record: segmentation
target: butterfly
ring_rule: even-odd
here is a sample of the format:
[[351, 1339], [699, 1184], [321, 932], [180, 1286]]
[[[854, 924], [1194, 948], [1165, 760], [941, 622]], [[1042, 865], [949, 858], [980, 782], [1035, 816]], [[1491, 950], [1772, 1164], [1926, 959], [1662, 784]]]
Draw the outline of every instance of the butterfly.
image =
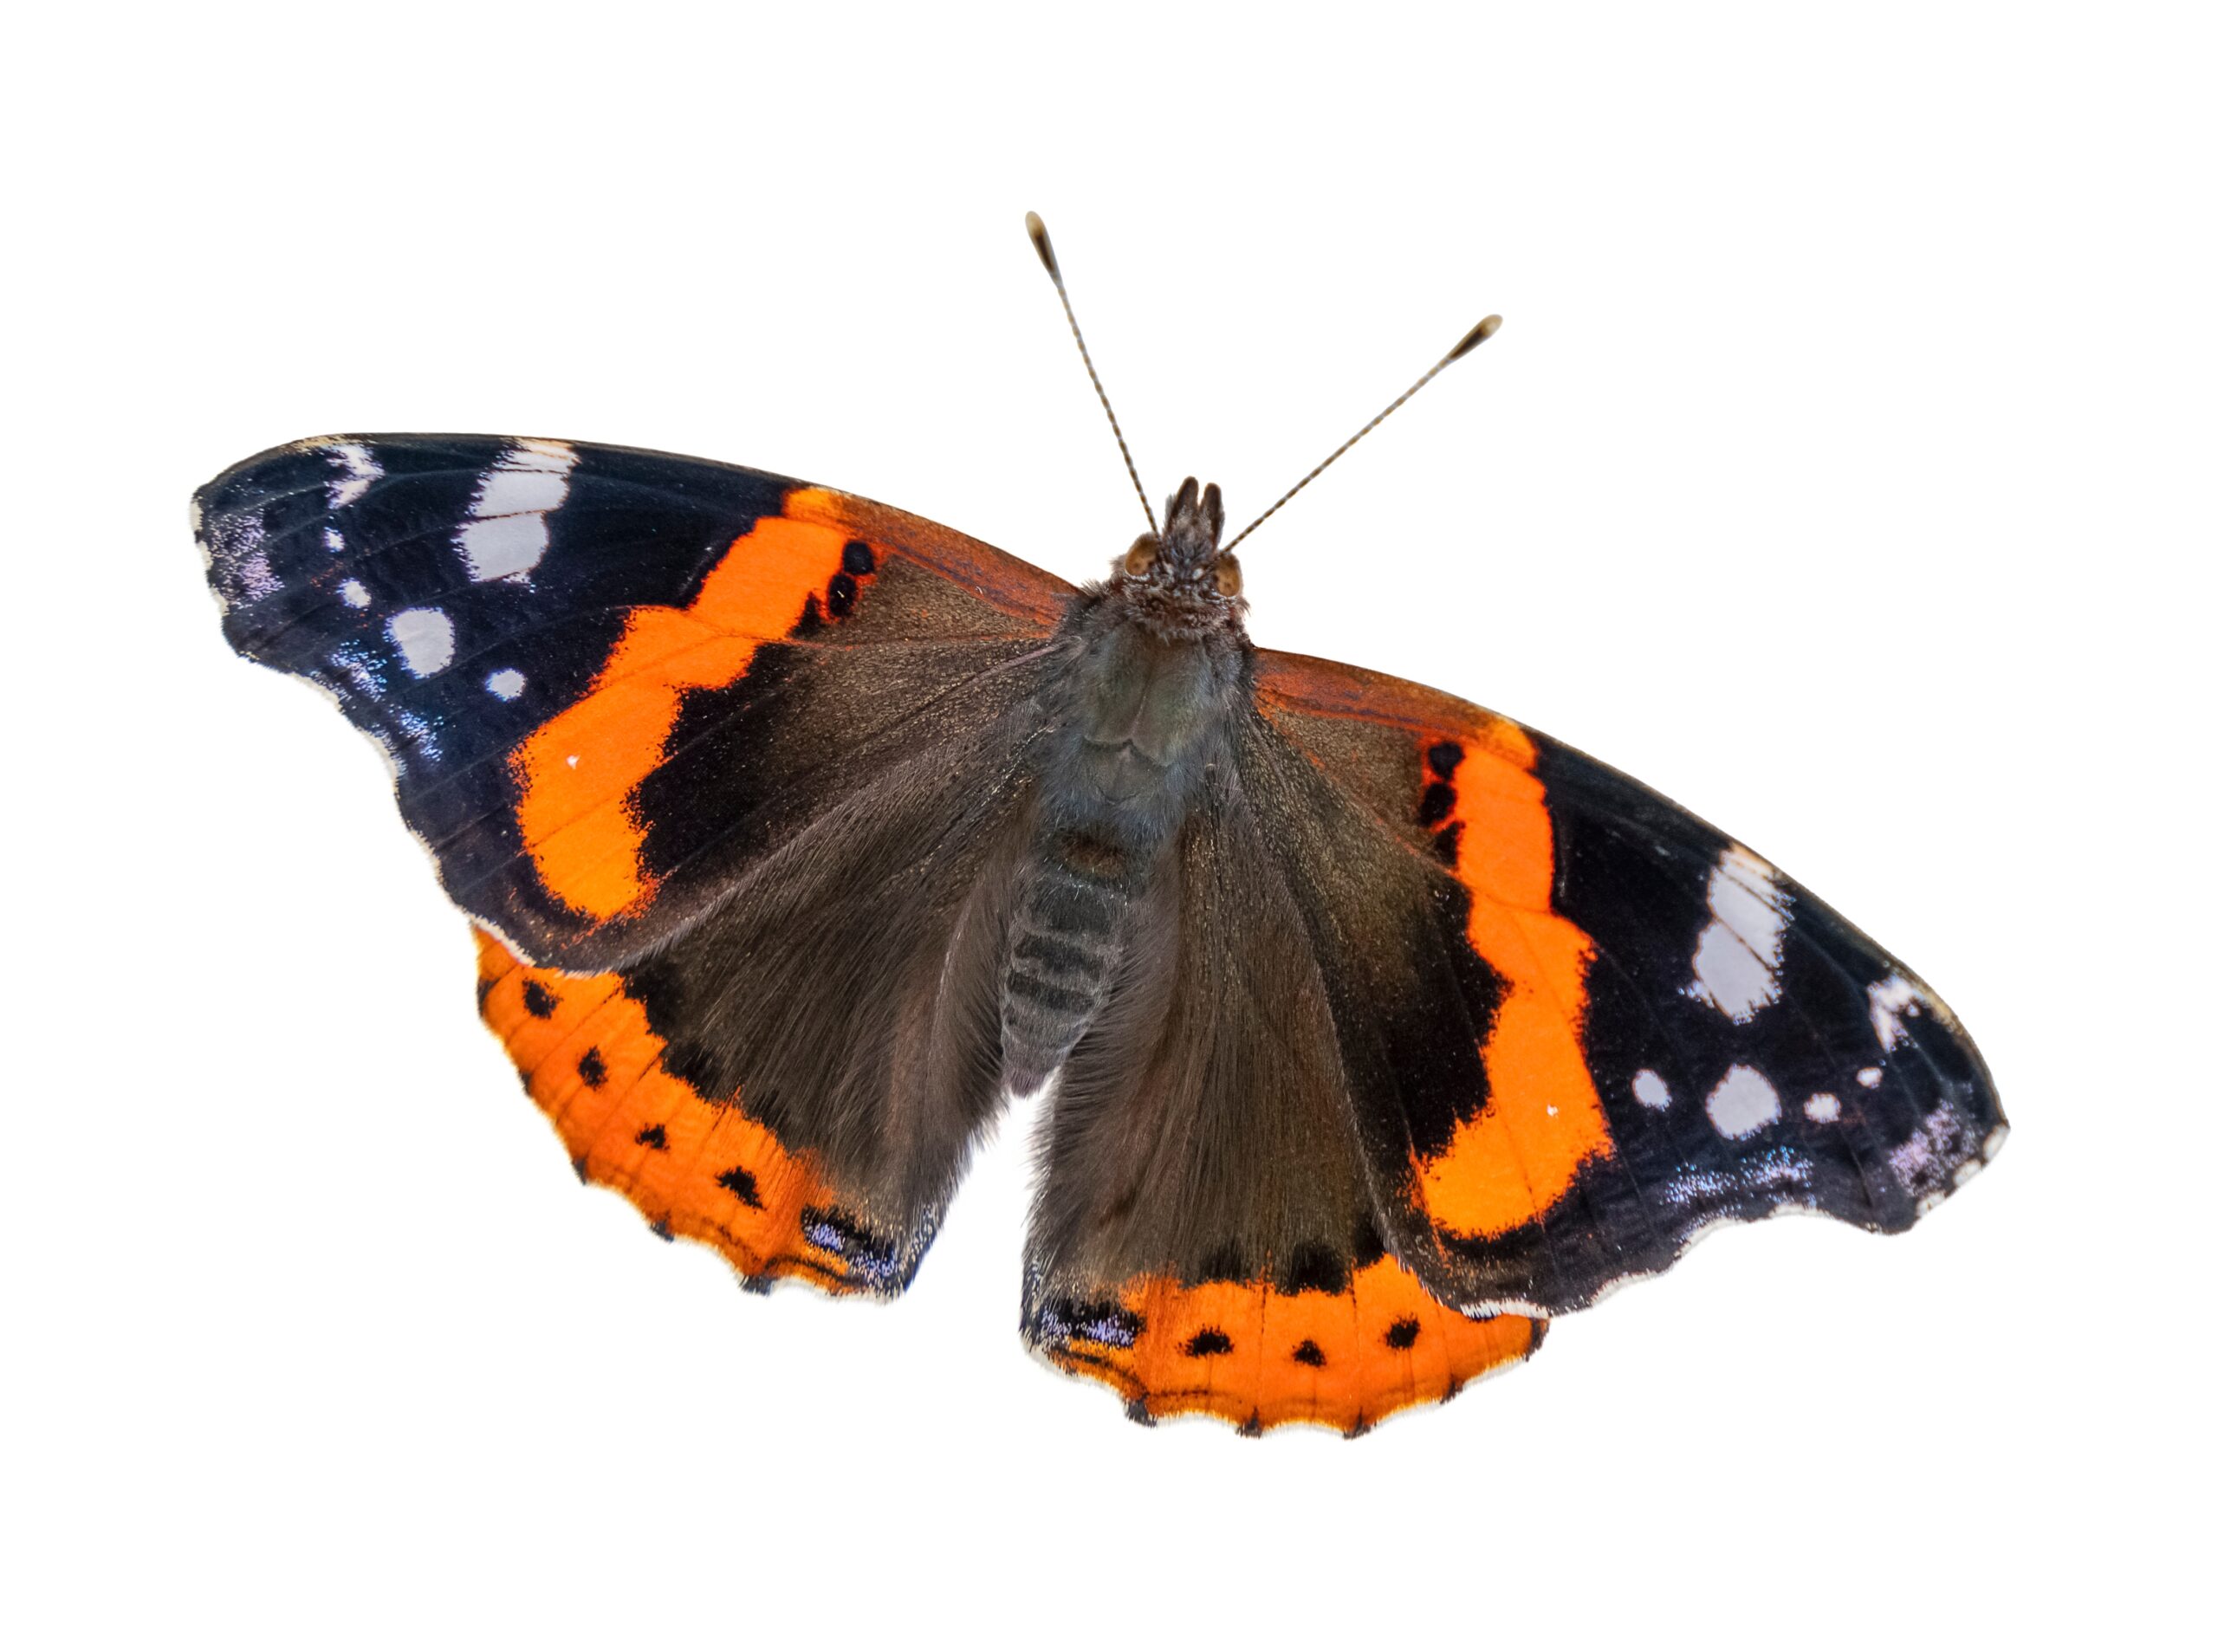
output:
[[1022, 1291], [1021, 1334], [1052, 1364], [1112, 1386], [1137, 1420], [1212, 1414], [1251, 1432], [1299, 1422], [1354, 1432], [1531, 1355], [1552, 1319], [1670, 1263], [1710, 1227], [1806, 1209], [1888, 1233], [1909, 1228], [1991, 1160], [2007, 1132], [1990, 1075], [1954, 1015], [1914, 973], [1755, 853], [1638, 782], [1506, 717], [1391, 676], [1254, 646], [1219, 489], [1187, 480], [1101, 581], [1080, 587], [951, 529], [855, 496], [727, 464], [580, 441], [386, 434], [308, 439], [246, 459], [195, 496], [196, 535], [237, 652], [318, 684], [391, 758], [399, 810], [477, 932], [478, 1004], [587, 1181], [618, 1189], [664, 1236], [712, 1245], [753, 1289], [794, 1279], [835, 1294], [897, 1296], [912, 1279], [978, 1137], [1011, 1096], [1046, 1090]]

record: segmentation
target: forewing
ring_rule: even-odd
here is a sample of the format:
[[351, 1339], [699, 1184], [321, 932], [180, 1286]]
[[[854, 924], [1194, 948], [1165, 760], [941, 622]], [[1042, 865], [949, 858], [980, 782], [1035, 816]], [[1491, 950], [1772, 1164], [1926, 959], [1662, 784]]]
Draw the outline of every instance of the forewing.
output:
[[[1446, 695], [1350, 667], [1267, 652], [1258, 662], [1258, 732], [1242, 754], [1268, 835], [1274, 835], [1334, 999], [1352, 1102], [1397, 1250], [1448, 1300], [1474, 1305], [1581, 1306], [1624, 1278], [1663, 1269], [1709, 1225], [1807, 1208], [1887, 1232], [1908, 1227], [1991, 1158], [2007, 1130], [1986, 1067], [1950, 1012], [1914, 974], [1767, 863], [1666, 800], [1566, 747]], [[1423, 865], [1425, 894], [1385, 894]], [[1444, 945], [1447, 968], [1425, 968]]]
[[1525, 1357], [1543, 1327], [1523, 1316], [1473, 1318], [1443, 1305], [1382, 1244], [1369, 1174], [1349, 1110], [1325, 981], [1237, 774], [1219, 769], [1129, 926], [1122, 969], [1103, 1014], [1066, 1062], [1041, 1126], [1041, 1170], [1028, 1257], [1024, 1331], [1031, 1345], [1060, 1368], [1111, 1383], [1142, 1421], [1189, 1411], [1213, 1415], [1251, 1429], [1304, 1422], [1358, 1432], [1397, 1409], [1453, 1395], [1468, 1379]]
[[1050, 575], [950, 530], [847, 496], [730, 466], [617, 447], [489, 436], [321, 437], [266, 453], [227, 471], [195, 496], [196, 525], [230, 641], [243, 655], [317, 683], [392, 758], [400, 807], [457, 904], [533, 962], [587, 971], [621, 965], [680, 932], [773, 845], [850, 794], [887, 751], [953, 736], [965, 729], [966, 684], [1002, 670], [1044, 642], [1070, 588]]

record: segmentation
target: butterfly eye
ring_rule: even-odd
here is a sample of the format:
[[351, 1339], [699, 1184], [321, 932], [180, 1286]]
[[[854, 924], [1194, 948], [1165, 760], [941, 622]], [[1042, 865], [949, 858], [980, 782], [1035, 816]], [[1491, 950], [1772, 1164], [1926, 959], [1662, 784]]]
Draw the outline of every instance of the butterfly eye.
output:
[[1219, 594], [1226, 599], [1239, 596], [1242, 586], [1242, 571], [1235, 557], [1227, 554], [1217, 557], [1216, 567], [1216, 584]]
[[1128, 574], [1136, 576], [1145, 575], [1158, 559], [1159, 547], [1158, 540], [1151, 534], [1138, 537], [1125, 554], [1123, 561], [1124, 571]]

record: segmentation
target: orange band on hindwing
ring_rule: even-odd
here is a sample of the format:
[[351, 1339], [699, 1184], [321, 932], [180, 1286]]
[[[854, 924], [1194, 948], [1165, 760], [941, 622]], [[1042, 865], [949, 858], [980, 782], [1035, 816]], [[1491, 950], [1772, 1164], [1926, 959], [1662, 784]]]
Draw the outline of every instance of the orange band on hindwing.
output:
[[619, 975], [574, 975], [524, 966], [494, 937], [477, 930], [481, 1014], [510, 1053], [532, 1098], [558, 1131], [581, 1179], [623, 1193], [665, 1238], [687, 1237], [712, 1246], [750, 1281], [795, 1276], [835, 1294], [883, 1287], [881, 1281], [855, 1275], [838, 1249], [846, 1223], [836, 1198], [806, 1157], [788, 1152], [775, 1135], [733, 1105], [714, 1105], [661, 1066], [662, 1045]]
[[1492, 1236], [1534, 1221], [1565, 1195], [1583, 1163], [1612, 1151], [1607, 1122], [1580, 1044], [1592, 943], [1577, 925], [1552, 911], [1554, 864], [1553, 830], [1531, 739], [1514, 723], [1497, 718], [1482, 729], [1438, 736], [1422, 744], [1425, 787], [1418, 818], [1437, 827], [1435, 846], [1470, 897], [1467, 932], [1470, 945], [1503, 981], [1503, 995], [1482, 1048], [1490, 1094], [1486, 1105], [1458, 1124], [1445, 1150], [1417, 1165], [1422, 1199], [1437, 1225], [1457, 1234]]
[[631, 800], [637, 787], [663, 760], [665, 745], [688, 690], [730, 685], [745, 673], [759, 644], [787, 637], [799, 625], [812, 597], [820, 598], [840, 572], [847, 531], [838, 523], [835, 496], [819, 489], [796, 489], [786, 497], [787, 515], [762, 517], [732, 544], [688, 606], [637, 608], [587, 693], [529, 736], [511, 761], [522, 838], [545, 888], [567, 906], [599, 921], [613, 919], [652, 896], [653, 878], [640, 858], [645, 834]]
[[1146, 1419], [1200, 1412], [1256, 1429], [1308, 1422], [1357, 1434], [1402, 1408], [1449, 1399], [1469, 1380], [1526, 1358], [1537, 1344], [1543, 1324], [1515, 1314], [1476, 1319], [1447, 1308], [1426, 1292], [1413, 1274], [1389, 1256], [1356, 1271], [1341, 1291], [1283, 1292], [1261, 1282], [1223, 1282], [1190, 1286], [1156, 1278], [1136, 1281], [1119, 1299], [1134, 1331], [1125, 1343], [1119, 1325], [1076, 1326], [1061, 1342], [1041, 1350], [1060, 1369], [1109, 1384]]

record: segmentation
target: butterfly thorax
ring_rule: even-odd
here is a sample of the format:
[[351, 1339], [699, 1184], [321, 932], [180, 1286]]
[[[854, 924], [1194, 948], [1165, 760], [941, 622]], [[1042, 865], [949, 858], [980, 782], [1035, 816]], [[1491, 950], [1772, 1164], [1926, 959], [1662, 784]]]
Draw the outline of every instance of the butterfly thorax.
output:
[[1002, 1009], [1005, 1077], [1020, 1093], [1035, 1088], [1066, 1057], [1106, 1002], [1138, 913], [1196, 798], [1229, 755], [1235, 722], [1250, 702], [1253, 651], [1239, 620], [1236, 590], [1219, 590], [1214, 566], [1222, 511], [1214, 487], [1200, 500], [1190, 480], [1173, 501], [1166, 532], [1136, 572], [1137, 546], [1111, 581], [1079, 594], [1057, 633], [1063, 662], [1042, 698], [1046, 721], [1033, 775], [1037, 802], [1008, 934]]

